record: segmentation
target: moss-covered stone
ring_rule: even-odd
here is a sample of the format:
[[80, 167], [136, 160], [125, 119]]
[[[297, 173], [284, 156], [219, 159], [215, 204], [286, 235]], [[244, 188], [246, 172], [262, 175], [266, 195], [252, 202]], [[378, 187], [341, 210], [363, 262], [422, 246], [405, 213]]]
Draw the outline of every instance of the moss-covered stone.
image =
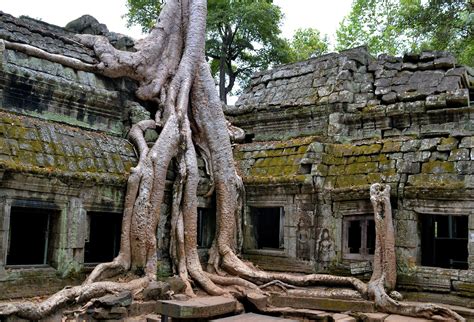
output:
[[459, 142], [456, 138], [452, 137], [447, 137], [449, 138], [442, 138], [441, 141], [437, 147], [437, 150], [440, 151], [448, 151], [452, 150], [456, 148]]
[[347, 164], [358, 162], [356, 163], [363, 163], [372, 161], [372, 160], [371, 156], [354, 156], [349, 158], [348, 157]]
[[344, 175], [345, 173], [345, 166], [343, 165], [333, 165], [329, 167], [328, 174], [331, 175]]
[[356, 174], [366, 173], [377, 172], [378, 170], [378, 163], [376, 162], [367, 162], [363, 163], [355, 163], [347, 165], [345, 169], [345, 174], [349, 175]]
[[380, 152], [382, 148], [382, 145], [380, 144], [371, 144], [369, 145], [362, 145], [357, 147], [356, 149], [357, 153], [355, 154], [360, 155], [367, 155], [376, 154]]
[[327, 154], [323, 154], [322, 158], [322, 162], [327, 165], [341, 165], [346, 163], [346, 159], [341, 157], [336, 157], [332, 155]]
[[430, 188], [449, 189], [461, 189], [465, 187], [464, 176], [460, 175], [452, 174], [441, 174], [437, 175], [422, 173], [424, 174], [409, 175], [407, 184], [416, 187]]
[[367, 175], [358, 174], [356, 175], [350, 175], [338, 176], [336, 180], [336, 188], [345, 188], [352, 187], [363, 186], [368, 184], [368, 179]]
[[440, 174], [447, 173], [454, 173], [455, 169], [454, 166], [454, 162], [444, 161], [428, 161], [430, 162], [423, 163], [422, 166], [421, 172], [424, 173]]
[[[0, 163], [0, 168], [15, 173], [31, 173], [85, 181], [104, 182], [125, 182], [131, 167], [135, 162], [133, 147], [127, 141], [97, 133], [28, 117], [15, 115], [5, 112], [0, 112], [0, 121], [8, 127], [11, 138], [0, 137], [1, 154]], [[112, 151], [107, 154], [104, 150]]]

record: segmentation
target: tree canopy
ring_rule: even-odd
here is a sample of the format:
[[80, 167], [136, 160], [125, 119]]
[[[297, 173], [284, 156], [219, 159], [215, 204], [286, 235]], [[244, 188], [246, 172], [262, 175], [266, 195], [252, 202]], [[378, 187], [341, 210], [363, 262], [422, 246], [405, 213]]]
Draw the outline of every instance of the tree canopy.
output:
[[[289, 53], [285, 50], [286, 42], [278, 36], [281, 34], [280, 26], [283, 15], [279, 7], [273, 4], [272, 0], [208, 0], [208, 16], [206, 50], [206, 56], [211, 65], [214, 74], [219, 80], [219, 95], [221, 100], [226, 102], [226, 97], [234, 88], [236, 81], [243, 83], [257, 70], [267, 68], [270, 64], [287, 62]], [[125, 15], [129, 25], [139, 24], [144, 31], [148, 31], [153, 25], [163, 5], [163, 0], [127, 0], [127, 5], [129, 12]]]
[[473, 10], [474, 6], [472, 2], [463, 0], [385, 0], [381, 1], [373, 0], [354, 0], [351, 11], [341, 23], [337, 32], [337, 42], [336, 49], [340, 50], [364, 44], [368, 45], [370, 51], [375, 54], [385, 53], [394, 54], [411, 51], [417, 51], [425, 49], [440, 50], [445, 50], [453, 52], [461, 63], [474, 66], [474, 15]]
[[313, 57], [321, 55], [327, 53], [329, 49], [329, 41], [327, 35], [321, 36], [319, 30], [312, 28], [298, 28], [293, 37], [289, 42], [289, 53], [288, 58], [290, 62], [294, 62], [304, 60]]

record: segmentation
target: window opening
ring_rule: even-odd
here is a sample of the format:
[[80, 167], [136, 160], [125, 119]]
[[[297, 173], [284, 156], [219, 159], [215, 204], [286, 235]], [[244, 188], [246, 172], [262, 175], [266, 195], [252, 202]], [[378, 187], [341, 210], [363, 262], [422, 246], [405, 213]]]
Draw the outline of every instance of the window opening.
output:
[[421, 217], [421, 242], [422, 266], [429, 266], [445, 268], [460, 269], [468, 269], [468, 216], [440, 215], [432, 215], [424, 214], [419, 216]]
[[361, 221], [357, 220], [352, 220], [350, 221], [349, 221], [348, 242], [349, 253], [358, 253], [360, 252], [361, 242]]
[[21, 207], [12, 207], [10, 213], [9, 245], [8, 245], [6, 265], [45, 265], [51, 263], [53, 250], [58, 233], [56, 227], [59, 212], [55, 210]]
[[197, 237], [198, 243], [198, 247], [203, 248], [210, 248], [214, 239], [215, 235], [216, 225], [216, 218], [215, 209], [209, 208], [198, 208], [198, 232]]
[[84, 257], [84, 263], [97, 263], [108, 262], [118, 255], [120, 248], [120, 243], [122, 219], [122, 215], [118, 213], [92, 212], [88, 212], [87, 218], [88, 224], [88, 235], [86, 239]]
[[256, 244], [256, 248], [261, 249], [283, 249], [284, 247], [283, 231], [284, 219], [284, 214], [283, 207], [270, 207], [266, 208], [251, 208], [252, 222], [254, 226], [254, 231]]
[[349, 259], [368, 259], [369, 255], [373, 255], [375, 250], [375, 222], [372, 215], [360, 215], [356, 216], [345, 216], [343, 220], [343, 249], [344, 258]]

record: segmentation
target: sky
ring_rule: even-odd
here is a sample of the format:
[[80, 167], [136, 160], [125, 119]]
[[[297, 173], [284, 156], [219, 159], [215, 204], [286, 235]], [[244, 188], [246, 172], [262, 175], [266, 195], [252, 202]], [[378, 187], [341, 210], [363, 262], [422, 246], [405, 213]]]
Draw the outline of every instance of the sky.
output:
[[[139, 26], [127, 30], [125, 21], [122, 17], [127, 11], [124, 0], [7, 0], [0, 0], [0, 11], [17, 16], [24, 15], [64, 27], [69, 22], [85, 14], [93, 15], [100, 22], [106, 24], [109, 30], [126, 34], [137, 39], [142, 37]], [[327, 34], [332, 41], [335, 37], [335, 32], [340, 22], [350, 11], [352, 0], [274, 0], [275, 4], [281, 7], [285, 16], [282, 28], [283, 36], [290, 39], [296, 29], [312, 27], [318, 29], [323, 35]]]

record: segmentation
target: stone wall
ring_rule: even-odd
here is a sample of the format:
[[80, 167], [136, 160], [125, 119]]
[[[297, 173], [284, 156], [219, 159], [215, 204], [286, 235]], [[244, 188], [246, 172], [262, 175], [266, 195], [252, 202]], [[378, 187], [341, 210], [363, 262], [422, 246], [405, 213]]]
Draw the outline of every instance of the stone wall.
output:
[[131, 81], [123, 78], [114, 80], [89, 72], [80, 71], [17, 51], [8, 49], [8, 42], [30, 45], [52, 54], [57, 54], [72, 58], [84, 63], [92, 64], [98, 62], [92, 50], [81, 45], [73, 34], [61, 28], [28, 18], [15, 18], [0, 11], [0, 106], [14, 112], [91, 129], [104, 131], [121, 136], [124, 129], [123, 121], [128, 121], [128, 109], [123, 107], [128, 105], [128, 100], [134, 100], [134, 90], [137, 86]]
[[[459, 297], [472, 297], [474, 258], [473, 220], [474, 216], [474, 154], [473, 99], [474, 71], [468, 67], [458, 66], [452, 56], [443, 52], [426, 52], [398, 57], [383, 55], [373, 59], [363, 47], [279, 67], [254, 75], [251, 85], [227, 113], [234, 124], [246, 129], [248, 143], [236, 147], [235, 156], [246, 187], [248, 205], [269, 207], [280, 206], [285, 208], [285, 248], [278, 254], [270, 254], [266, 249], [245, 249], [246, 255], [262, 267], [276, 270], [323, 271], [370, 277], [371, 254], [368, 246], [362, 245], [358, 254], [348, 248], [348, 232], [351, 219], [361, 223], [361, 235], [369, 234], [367, 224], [373, 213], [369, 198], [369, 185], [376, 182], [388, 183], [392, 189], [392, 202], [397, 238], [396, 246], [400, 289], [453, 294], [452, 302], [461, 301]], [[422, 266], [423, 216], [449, 216], [468, 217], [466, 239], [468, 269], [455, 269]], [[300, 240], [309, 238], [309, 247], [303, 247]], [[250, 219], [248, 208], [244, 217]], [[470, 300], [461, 300], [468, 305]]]
[[[0, 287], [3, 291], [0, 298], [36, 295], [47, 292], [53, 292], [68, 283], [79, 283], [80, 279], [63, 279], [67, 276], [82, 278], [84, 271], [85, 246], [89, 235], [89, 213], [108, 213], [121, 217], [126, 182], [131, 168], [137, 162], [133, 145], [123, 138], [131, 121], [145, 111], [134, 98], [135, 84], [127, 79], [112, 80], [92, 73], [77, 70], [12, 49], [9, 43], [26, 44], [53, 54], [63, 55], [87, 63], [98, 62], [92, 50], [80, 45], [74, 35], [62, 28], [28, 18], [16, 18], [0, 12]], [[11, 266], [7, 262], [12, 226], [12, 217], [17, 209], [25, 209], [33, 216], [38, 216], [36, 209], [49, 216], [45, 250], [46, 261], [42, 264]]]

